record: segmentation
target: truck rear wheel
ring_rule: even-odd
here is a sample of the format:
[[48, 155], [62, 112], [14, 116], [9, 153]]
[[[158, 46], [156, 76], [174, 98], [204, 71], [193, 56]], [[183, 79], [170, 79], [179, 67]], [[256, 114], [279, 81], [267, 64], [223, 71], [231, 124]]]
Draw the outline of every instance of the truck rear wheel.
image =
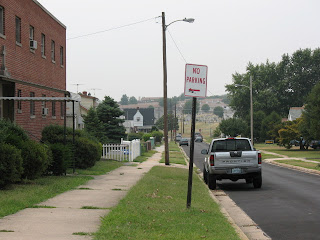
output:
[[205, 183], [208, 184], [208, 173], [205, 168], [204, 166], [203, 173], [203, 178]]
[[253, 179], [253, 184], [254, 188], [261, 188], [262, 184], [262, 176], [261, 175]]
[[214, 190], [216, 189], [216, 176], [212, 174], [207, 173], [209, 174], [207, 174], [208, 178], [208, 185], [209, 189]]

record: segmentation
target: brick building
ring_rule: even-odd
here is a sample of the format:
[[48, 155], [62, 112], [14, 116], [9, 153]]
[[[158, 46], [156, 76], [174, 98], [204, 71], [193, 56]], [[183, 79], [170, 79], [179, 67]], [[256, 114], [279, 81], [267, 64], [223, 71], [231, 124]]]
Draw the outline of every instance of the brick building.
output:
[[[0, 97], [65, 97], [67, 93], [66, 88], [66, 27], [39, 3], [35, 0], [0, 0]], [[36, 101], [0, 100], [0, 118], [10, 119], [25, 129], [33, 138], [40, 138], [42, 129], [45, 125], [52, 124], [64, 125], [65, 101]]]

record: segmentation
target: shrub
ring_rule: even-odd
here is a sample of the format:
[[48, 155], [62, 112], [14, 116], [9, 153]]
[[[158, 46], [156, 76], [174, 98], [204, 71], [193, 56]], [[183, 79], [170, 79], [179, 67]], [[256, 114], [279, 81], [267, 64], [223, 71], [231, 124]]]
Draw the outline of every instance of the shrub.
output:
[[47, 148], [44, 146], [31, 140], [25, 142], [23, 148], [22, 147], [23, 166], [24, 170], [23, 175], [24, 178], [31, 179], [31, 180], [36, 178], [42, 175], [47, 169], [49, 165], [50, 160], [47, 153]]
[[163, 133], [159, 131], [154, 131], [152, 132], [151, 133], [154, 138], [155, 138], [155, 142], [161, 142], [163, 137]]
[[101, 144], [99, 144], [93, 141], [86, 138], [80, 137], [75, 139], [75, 149], [76, 167], [79, 168], [83, 169], [88, 168], [94, 166], [96, 161], [100, 160], [102, 151], [102, 147]]
[[128, 140], [131, 141], [135, 139], [141, 139], [142, 135], [139, 133], [129, 133], [128, 136]]
[[53, 173], [55, 175], [61, 175], [65, 173], [67, 169], [71, 162], [73, 154], [69, 146], [64, 145], [61, 143], [50, 144], [50, 148], [52, 152], [52, 161], [48, 169], [48, 171]]
[[0, 187], [2, 187], [10, 183], [13, 183], [18, 181], [21, 180], [21, 175], [23, 170], [22, 166], [22, 162], [21, 151], [15, 147], [11, 145], [2, 143], [1, 145], [0, 143]]
[[149, 133], [147, 133], [142, 136], [144, 137], [142, 137], [145, 142], [149, 140], [151, 136], [152, 137], [153, 136]]

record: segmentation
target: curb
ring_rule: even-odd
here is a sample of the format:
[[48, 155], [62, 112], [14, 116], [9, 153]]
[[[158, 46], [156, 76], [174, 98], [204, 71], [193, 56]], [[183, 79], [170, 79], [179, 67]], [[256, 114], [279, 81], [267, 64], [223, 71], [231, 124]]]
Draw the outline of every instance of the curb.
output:
[[[271, 238], [263, 231], [258, 226], [239, 206], [237, 206], [235, 202], [222, 190], [212, 190], [208, 189], [209, 194], [214, 201], [220, 206], [220, 209], [223, 214], [228, 220], [237, 233], [241, 240], [271, 240]], [[183, 154], [188, 166], [189, 158], [179, 145], [180, 150]], [[202, 182], [206, 185], [203, 180], [201, 173], [197, 172], [197, 175]], [[198, 168], [195, 166], [194, 164], [194, 168]]]
[[[265, 163], [269, 163], [269, 164], [286, 168], [294, 170], [301, 172], [307, 173], [315, 175], [320, 175], [320, 171], [311, 169], [304, 168], [299, 166], [295, 166], [283, 163], [276, 162], [276, 160], [273, 160], [268, 159], [264, 160]], [[280, 158], [279, 160], [281, 160]], [[293, 158], [292, 160], [294, 160]], [[320, 162], [319, 163], [320, 165]]]

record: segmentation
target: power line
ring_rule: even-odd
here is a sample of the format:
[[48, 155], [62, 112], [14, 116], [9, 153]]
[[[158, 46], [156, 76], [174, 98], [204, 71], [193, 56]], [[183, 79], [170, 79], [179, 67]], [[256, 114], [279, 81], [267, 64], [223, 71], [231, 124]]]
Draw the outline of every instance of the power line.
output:
[[89, 36], [98, 34], [110, 31], [115, 30], [126, 27], [138, 24], [152, 20], [157, 18], [159, 17], [154, 17], [152, 18], [151, 18], [144, 20], [128, 24], [116, 27], [115, 27], [108, 29], [92, 33], [81, 35], [74, 37], [69, 38], [66, 40], [71, 40], [75, 39]]
[[176, 43], [171, 34], [169, 30], [167, 29], [168, 32], [171, 38], [174, 43], [182, 58], [184, 59], [185, 63], [187, 63], [187, 62], [179, 48]]

